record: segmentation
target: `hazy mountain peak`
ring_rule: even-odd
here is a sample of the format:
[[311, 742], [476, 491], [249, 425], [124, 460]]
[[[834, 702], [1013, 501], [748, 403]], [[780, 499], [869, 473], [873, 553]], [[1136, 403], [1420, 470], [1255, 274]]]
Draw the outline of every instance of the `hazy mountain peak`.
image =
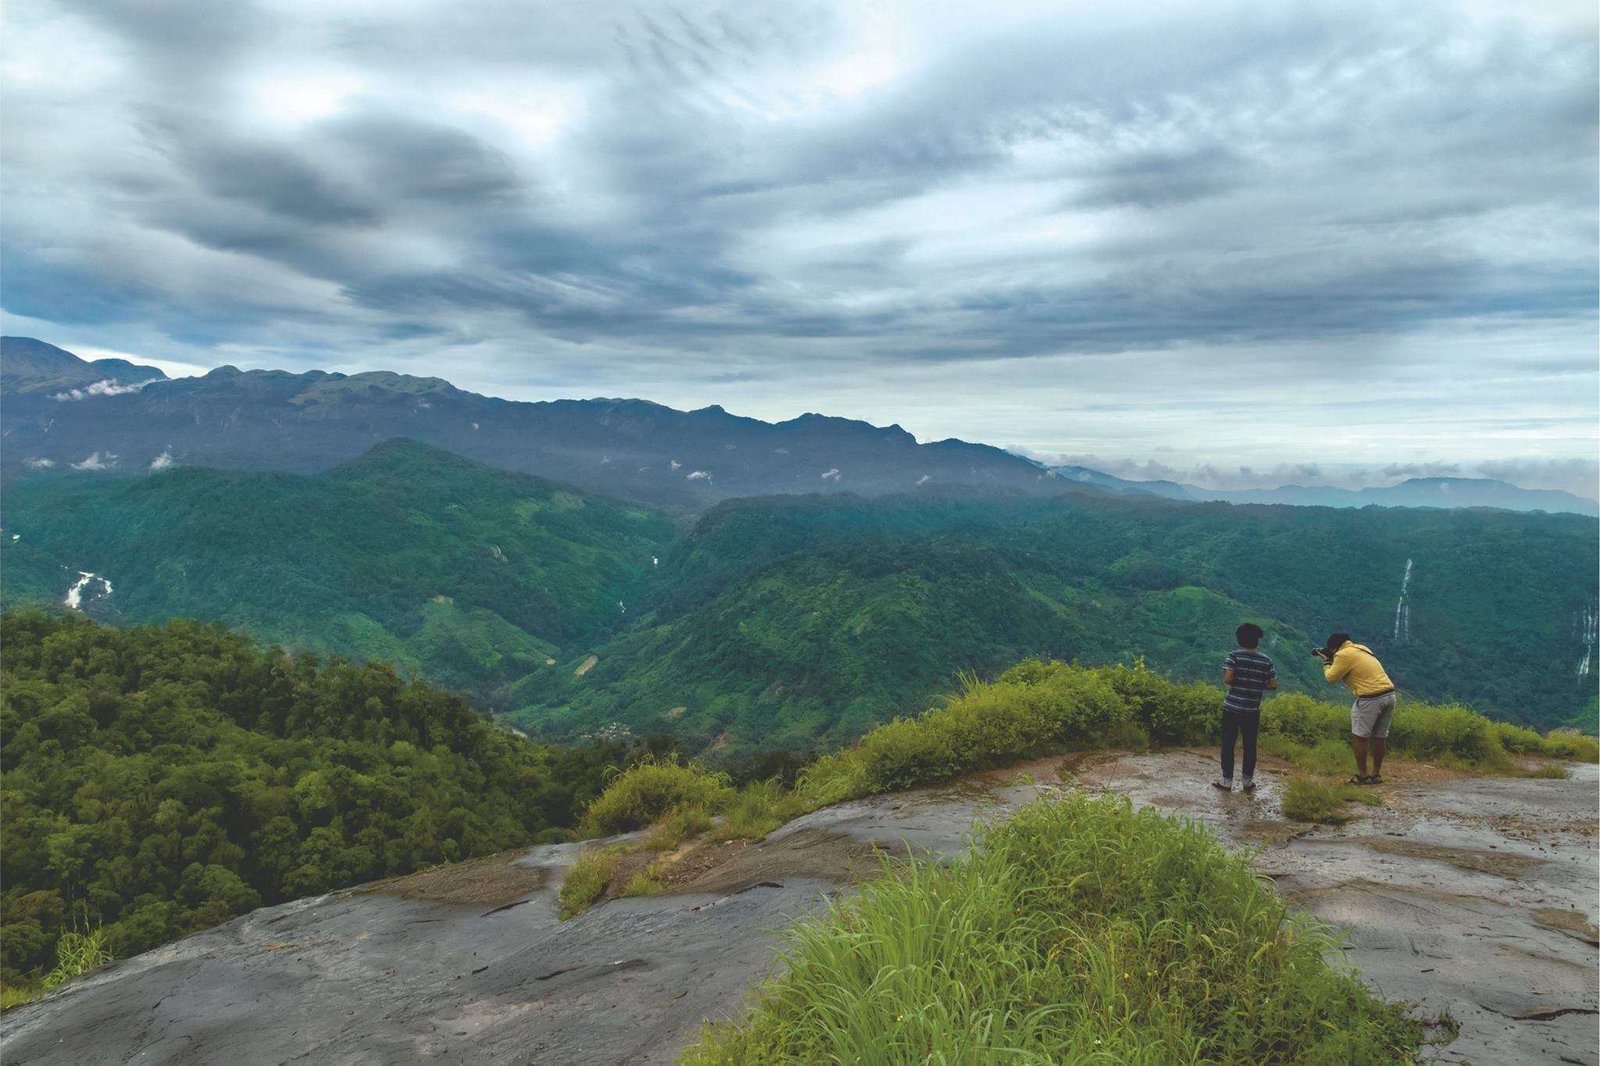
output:
[[8, 393], [21, 394], [39, 393], [51, 395], [59, 400], [77, 400], [129, 391], [144, 383], [165, 379], [166, 375], [158, 368], [115, 358], [88, 361], [66, 350], [32, 337], [0, 336], [0, 384]]

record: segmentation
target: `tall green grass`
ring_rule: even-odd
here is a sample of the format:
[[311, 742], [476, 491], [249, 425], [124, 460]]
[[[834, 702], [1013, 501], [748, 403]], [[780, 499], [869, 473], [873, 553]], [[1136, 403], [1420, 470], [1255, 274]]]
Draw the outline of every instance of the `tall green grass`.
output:
[[1132, 809], [1127, 800], [1075, 797], [1031, 804], [1003, 826], [989, 830], [973, 853], [952, 865], [912, 861], [791, 933], [784, 968], [739, 1021], [710, 1025], [681, 1060], [689, 1065], [784, 1063], [990, 1063], [1183, 1064], [1204, 1062], [1403, 1063], [1413, 1060], [1422, 1042], [1422, 1026], [1328, 963], [1335, 944], [1323, 926], [1288, 914], [1284, 903], [1199, 826]]
[[[1222, 693], [1213, 685], [1175, 683], [1138, 665], [1100, 668], [1028, 660], [989, 683], [965, 676], [960, 689], [917, 717], [896, 719], [871, 730], [852, 746], [802, 768], [793, 791], [775, 781], [755, 782], [735, 791], [726, 776], [692, 763], [650, 758], [614, 778], [585, 814], [582, 831], [596, 837], [651, 825], [658, 848], [671, 847], [713, 822], [725, 836], [758, 838], [797, 815], [842, 801], [944, 780], [1032, 757], [1093, 748], [1138, 748], [1152, 744], [1212, 743], [1219, 727]], [[1492, 721], [1462, 706], [1401, 702], [1392, 726], [1388, 753], [1492, 772], [1507, 772], [1521, 755], [1597, 760], [1595, 738], [1560, 731], [1544, 738], [1527, 729]], [[1341, 774], [1350, 770], [1348, 707], [1290, 693], [1263, 702], [1262, 748], [1315, 773]], [[1337, 811], [1338, 802], [1320, 799], [1305, 808]], [[593, 888], [591, 871], [584, 871], [586, 892]], [[598, 899], [606, 888], [604, 881], [588, 900]]]
[[97, 970], [114, 960], [106, 945], [106, 933], [100, 925], [94, 925], [63, 932], [58, 939], [55, 947], [56, 965], [35, 985], [6, 986], [0, 989], [0, 1011], [8, 1010], [32, 1001], [75, 978]]
[[[960, 692], [916, 717], [896, 719], [867, 733], [853, 746], [817, 761], [802, 771], [796, 789], [808, 808], [941, 780], [1039, 755], [1089, 748], [1214, 742], [1219, 726], [1222, 691], [1206, 684], [1178, 684], [1139, 666], [1090, 669], [1068, 664], [1025, 661], [988, 684], [968, 679]], [[1460, 705], [1431, 705], [1402, 700], [1394, 718], [1388, 748], [1390, 754], [1494, 772], [1510, 769], [1515, 754], [1598, 761], [1600, 754], [1594, 738], [1560, 730], [1545, 737], [1525, 728], [1494, 722]], [[1266, 699], [1262, 708], [1263, 748], [1318, 772], [1339, 772], [1350, 767], [1348, 705], [1322, 702], [1300, 693]]]

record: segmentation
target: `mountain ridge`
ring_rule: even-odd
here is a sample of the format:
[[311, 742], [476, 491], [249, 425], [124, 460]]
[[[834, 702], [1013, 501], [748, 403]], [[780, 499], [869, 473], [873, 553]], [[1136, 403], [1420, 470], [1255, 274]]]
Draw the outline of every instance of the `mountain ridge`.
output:
[[[514, 401], [467, 392], [442, 379], [375, 371], [349, 375], [325, 371], [242, 370], [226, 365], [199, 377], [156, 381], [135, 393], [85, 397], [74, 404], [56, 400], [21, 371], [5, 384], [8, 438], [0, 469], [11, 476], [38, 466], [69, 466], [97, 456], [94, 466], [135, 472], [153, 463], [310, 473], [328, 469], [393, 437], [415, 439], [498, 468], [532, 474], [609, 497], [678, 508], [699, 509], [723, 499], [767, 494], [850, 491], [874, 495], [934, 484], [1002, 488], [1045, 495], [1082, 489], [994, 446], [951, 439], [922, 443], [902, 428], [811, 413], [777, 423], [736, 415], [715, 404], [687, 412], [640, 399]], [[34, 344], [30, 339], [8, 339], [1, 355]]]

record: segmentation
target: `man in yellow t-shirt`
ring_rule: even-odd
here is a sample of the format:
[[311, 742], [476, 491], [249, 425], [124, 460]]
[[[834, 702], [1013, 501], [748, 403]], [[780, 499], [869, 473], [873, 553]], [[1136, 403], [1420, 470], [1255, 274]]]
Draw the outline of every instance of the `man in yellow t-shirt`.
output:
[[[1351, 711], [1351, 744], [1359, 772], [1350, 781], [1357, 784], [1382, 784], [1381, 771], [1389, 729], [1396, 703], [1395, 686], [1370, 648], [1353, 642], [1349, 633], [1333, 633], [1328, 639], [1327, 646], [1314, 652], [1324, 659], [1324, 676], [1329, 683], [1343, 682], [1354, 695]], [[1369, 750], [1372, 757], [1372, 774], [1367, 772]]]

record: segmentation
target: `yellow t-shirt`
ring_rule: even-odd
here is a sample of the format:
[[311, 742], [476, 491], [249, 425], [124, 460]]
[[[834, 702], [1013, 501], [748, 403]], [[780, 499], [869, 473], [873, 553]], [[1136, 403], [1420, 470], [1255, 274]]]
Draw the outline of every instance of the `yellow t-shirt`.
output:
[[1331, 662], [1325, 665], [1325, 677], [1330, 682], [1342, 681], [1357, 697], [1370, 696], [1392, 691], [1394, 686], [1380, 662], [1368, 647], [1347, 640], [1335, 653]]

